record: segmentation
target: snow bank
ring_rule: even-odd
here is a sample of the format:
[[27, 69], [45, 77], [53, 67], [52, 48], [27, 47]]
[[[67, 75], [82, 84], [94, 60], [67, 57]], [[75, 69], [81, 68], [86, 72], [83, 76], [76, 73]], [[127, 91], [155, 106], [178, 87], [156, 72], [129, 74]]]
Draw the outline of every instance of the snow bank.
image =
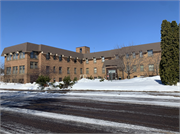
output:
[[39, 85], [35, 83], [32, 84], [30, 83], [23, 84], [19, 83], [8, 83], [0, 82], [0, 88], [3, 89], [15, 89], [30, 90], [38, 90]]
[[78, 81], [72, 88], [74, 90], [114, 90], [131, 91], [180, 91], [180, 87], [178, 86], [171, 86], [163, 85], [160, 79], [160, 76], [155, 76], [153, 77], [139, 78], [139, 77], [131, 79], [119, 80], [114, 80], [110, 81], [104, 80], [104, 82], [101, 82], [99, 81], [100, 79], [91, 80], [87, 79], [84, 78]]
[[[167, 92], [179, 91], [180, 93], [180, 86], [171, 86], [163, 85], [160, 79], [160, 76], [155, 76], [153, 77], [140, 78], [140, 77], [130, 79], [120, 80], [113, 80], [111, 81], [105, 80], [102, 82], [100, 82], [100, 79], [90, 80], [91, 79], [86, 79], [84, 78], [78, 81], [72, 86], [71, 90], [105, 90], [128, 91], [169, 91]], [[34, 83], [33, 84], [29, 83], [24, 84], [10, 83], [6, 83], [0, 82], [0, 89], [13, 89], [32, 90], [38, 90], [38, 84]], [[50, 89], [57, 90], [61, 90], [58, 88], [54, 88], [51, 84], [51, 86], [45, 88], [44, 90], [48, 90]], [[60, 84], [61, 83], [63, 84], [63, 82], [56, 82], [53, 84], [56, 86]]]

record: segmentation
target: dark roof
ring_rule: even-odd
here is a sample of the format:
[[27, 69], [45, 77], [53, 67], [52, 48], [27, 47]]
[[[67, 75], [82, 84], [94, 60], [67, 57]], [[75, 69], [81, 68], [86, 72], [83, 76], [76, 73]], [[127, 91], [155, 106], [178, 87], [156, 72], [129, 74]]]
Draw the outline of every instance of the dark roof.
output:
[[120, 63], [120, 59], [116, 59], [112, 60], [105, 60], [105, 61], [103, 65], [103, 67], [105, 67], [109, 65], [110, 66], [117, 66], [119, 68], [123, 65], [121, 64]]
[[94, 57], [99, 58], [102, 56], [107, 57], [112, 57], [117, 54], [119, 55], [120, 54], [124, 55], [125, 53], [136, 52], [134, 53], [139, 53], [139, 51], [142, 51], [144, 53], [148, 51], [146, 50], [151, 50], [152, 48], [154, 52], [159, 51], [161, 51], [160, 44], [160, 42], [155, 43], [145, 44], [132, 46], [124, 47], [120, 49], [116, 49], [107, 51], [103, 51], [99, 52], [91, 53], [84, 54], [84, 58], [92, 59], [90, 58]]
[[28, 48], [29, 51], [33, 51], [30, 49], [34, 49], [38, 50], [39, 48], [37, 44], [32, 44], [34, 43], [25, 42], [27, 43], [24, 43], [16, 45], [9, 47], [4, 48], [4, 49], [1, 55], [2, 56], [5, 54], [11, 53], [15, 52], [20, 51], [26, 52]]
[[153, 49], [153, 51], [161, 51], [160, 44], [160, 42], [155, 43], [145, 44], [133, 46], [124, 47], [120, 49], [115, 49], [107, 51], [104, 51], [92, 53], [83, 54], [75, 52], [62, 49], [49, 46], [41, 44], [40, 45], [32, 43], [27, 42], [25, 43], [24, 43], [5, 48], [2, 53], [1, 56], [3, 56], [5, 54], [11, 53], [19, 51], [28, 52], [35, 51], [39, 51], [39, 52], [43, 51], [45, 54], [49, 52], [53, 54], [57, 54], [60, 55], [76, 57], [81, 58], [85, 58], [92, 59], [93, 57], [100, 58], [103, 56], [106, 57], [114, 57], [114, 55], [119, 54], [124, 54], [124, 52], [130, 52], [135, 51], [133, 52], [139, 53], [139, 51], [146, 52], [147, 52], [147, 50]]
[[66, 56], [70, 56], [74, 57], [83, 58], [83, 54], [75, 52], [62, 49], [49, 46], [48, 46], [41, 44], [40, 45], [27, 42], [25, 43], [21, 43], [23, 44], [16, 45], [9, 47], [5, 48], [2, 53], [1, 56], [5, 56], [3, 55], [5, 54], [11, 53], [19, 51], [25, 52], [38, 51], [40, 52], [43, 51], [43, 53], [47, 54], [48, 52], [54, 54], [62, 55]]
[[54, 54], [62, 55], [67, 56], [71, 56], [75, 58], [75, 57], [82, 58], [83, 58], [83, 54], [71, 51], [58, 48], [53, 47], [40, 44], [39, 46], [41, 51], [43, 51], [43, 53], [49, 53], [47, 52]]

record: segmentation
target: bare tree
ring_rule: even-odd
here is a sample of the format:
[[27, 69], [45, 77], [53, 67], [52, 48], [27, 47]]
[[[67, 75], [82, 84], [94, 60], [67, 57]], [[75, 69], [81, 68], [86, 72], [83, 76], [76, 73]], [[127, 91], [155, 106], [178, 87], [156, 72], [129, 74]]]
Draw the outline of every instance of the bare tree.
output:
[[38, 68], [33, 69], [33, 72], [28, 73], [28, 75], [30, 78], [30, 82], [35, 82], [40, 75], [49, 76], [51, 79], [55, 72], [56, 74], [57, 72], [56, 70], [56, 73], [53, 69], [53, 67], [47, 66], [43, 66]]
[[0, 81], [3, 81], [4, 75], [4, 62], [2, 61], [0, 61]]
[[120, 59], [116, 61], [118, 61], [118, 67], [121, 72], [122, 70], [122, 76], [124, 79], [124, 71], [128, 76], [128, 80], [130, 77], [130, 75], [137, 71], [137, 69], [143, 61], [143, 58], [140, 58], [134, 48], [133, 45], [128, 46], [128, 47], [123, 45], [122, 46], [118, 46], [117, 51], [118, 49], [116, 56], [115, 54], [116, 59]]
[[[149, 57], [147, 55], [146, 59], [145, 57], [144, 60], [146, 64], [145, 71], [145, 76], [155, 75], [159, 75], [159, 66], [161, 58], [161, 54], [159, 53], [160, 54], [155, 54]], [[149, 71], [149, 64], [153, 65], [154, 66], [153, 71]]]

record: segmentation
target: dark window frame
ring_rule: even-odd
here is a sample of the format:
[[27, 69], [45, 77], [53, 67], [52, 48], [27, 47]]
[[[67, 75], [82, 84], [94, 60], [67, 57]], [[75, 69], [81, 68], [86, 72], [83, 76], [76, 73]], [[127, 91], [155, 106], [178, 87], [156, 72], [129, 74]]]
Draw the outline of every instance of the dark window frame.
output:
[[59, 74], [62, 74], [62, 67], [59, 67]]
[[59, 56], [59, 61], [62, 61], [62, 55]]
[[50, 60], [50, 54], [49, 51], [46, 55], [46, 60]]

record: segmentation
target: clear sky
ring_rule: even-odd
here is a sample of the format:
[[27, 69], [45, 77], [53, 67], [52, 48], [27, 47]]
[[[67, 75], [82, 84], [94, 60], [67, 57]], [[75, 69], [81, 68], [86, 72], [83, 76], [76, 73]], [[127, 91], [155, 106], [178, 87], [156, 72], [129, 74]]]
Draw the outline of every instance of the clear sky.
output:
[[[1, 48], [0, 52], [2, 53], [3, 49], [10, 46], [26, 42], [29, 42], [37, 44], [42, 44], [56, 47], [73, 51], [75, 51], [76, 47], [85, 46], [89, 46], [91, 52], [110, 50], [115, 48], [119, 45], [129, 45], [131, 44], [136, 45], [157, 42], [161, 42], [161, 36], [160, 32], [161, 28], [161, 22], [165, 19], [171, 22], [175, 20], [179, 24], [179, 1], [130, 1], [93, 1], [53, 1], [55, 2], [47, 1], [28, 1], [13, 1], [15, 2], [7, 1], [3, 1], [1, 4]], [[2, 56], [0, 60], [4, 59]]]

